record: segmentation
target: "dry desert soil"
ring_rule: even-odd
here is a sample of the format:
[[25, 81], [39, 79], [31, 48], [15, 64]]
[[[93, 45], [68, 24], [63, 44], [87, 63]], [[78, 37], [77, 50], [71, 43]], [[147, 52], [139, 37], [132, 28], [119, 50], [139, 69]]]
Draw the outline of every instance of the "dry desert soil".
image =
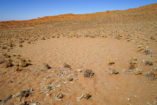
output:
[[30, 20], [20, 21], [10, 21], [0, 22], [0, 104], [3, 105], [157, 105], [157, 3], [137, 8], [120, 11], [111, 11], [88, 14], [68, 14], [56, 16], [49, 16]]

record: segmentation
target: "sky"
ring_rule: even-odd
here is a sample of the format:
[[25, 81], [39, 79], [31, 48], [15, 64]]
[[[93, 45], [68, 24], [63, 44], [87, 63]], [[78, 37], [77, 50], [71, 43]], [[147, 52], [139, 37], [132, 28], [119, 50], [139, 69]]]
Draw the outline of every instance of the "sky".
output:
[[23, 20], [36, 18], [46, 16], [53, 16], [61, 14], [65, 14], [69, 13], [78, 14], [91, 13], [98, 12], [102, 12], [110, 10], [123, 10], [131, 8], [136, 8], [140, 6], [149, 5], [147, 4], [157, 3], [157, 0], [0, 0], [0, 21], [11, 20]]

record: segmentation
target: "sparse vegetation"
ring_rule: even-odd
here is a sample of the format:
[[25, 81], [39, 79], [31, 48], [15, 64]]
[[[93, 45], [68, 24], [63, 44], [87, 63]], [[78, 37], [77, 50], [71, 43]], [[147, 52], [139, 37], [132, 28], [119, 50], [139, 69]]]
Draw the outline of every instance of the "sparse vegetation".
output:
[[94, 75], [93, 71], [89, 69], [88, 69], [84, 71], [84, 77], [93, 77]]
[[65, 63], [64, 64], [65, 69], [66, 68], [70, 68], [71, 70], [71, 66], [69, 64]]
[[[103, 104], [116, 105], [127, 104], [127, 98], [128, 100], [128, 104], [138, 104], [143, 105], [148, 104], [153, 105], [153, 100], [155, 99], [157, 86], [156, 81], [157, 67], [156, 56], [157, 52], [156, 48], [157, 44], [157, 24], [157, 4], [121, 11], [109, 11], [100, 13], [75, 15], [73, 14], [61, 15], [52, 17], [50, 16], [31, 20], [21, 21], [12, 21], [0, 22], [0, 100], [0, 104], [13, 105], [11, 104], [20, 105], [78, 105], [99, 105]], [[90, 69], [83, 69], [85, 68], [92, 68]]]

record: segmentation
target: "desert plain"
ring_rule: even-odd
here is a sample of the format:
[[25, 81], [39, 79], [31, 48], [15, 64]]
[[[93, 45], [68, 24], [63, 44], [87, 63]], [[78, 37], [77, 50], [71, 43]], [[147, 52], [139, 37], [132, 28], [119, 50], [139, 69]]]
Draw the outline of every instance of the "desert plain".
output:
[[31, 20], [17, 21], [8, 21], [0, 22], [0, 104], [3, 105], [157, 105], [157, 3], [132, 9], [117, 11], [109, 11], [90, 14], [69, 14], [54, 16], [48, 16]]

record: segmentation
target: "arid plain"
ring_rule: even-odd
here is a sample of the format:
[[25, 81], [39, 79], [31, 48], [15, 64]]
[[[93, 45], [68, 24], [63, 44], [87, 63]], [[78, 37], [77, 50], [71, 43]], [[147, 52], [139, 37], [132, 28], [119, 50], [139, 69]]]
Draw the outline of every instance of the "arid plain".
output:
[[157, 105], [157, 3], [137, 8], [120, 11], [111, 11], [88, 14], [68, 14], [56, 16], [49, 16], [30, 20], [20, 21], [10, 21], [0, 22], [0, 104], [3, 105]]

